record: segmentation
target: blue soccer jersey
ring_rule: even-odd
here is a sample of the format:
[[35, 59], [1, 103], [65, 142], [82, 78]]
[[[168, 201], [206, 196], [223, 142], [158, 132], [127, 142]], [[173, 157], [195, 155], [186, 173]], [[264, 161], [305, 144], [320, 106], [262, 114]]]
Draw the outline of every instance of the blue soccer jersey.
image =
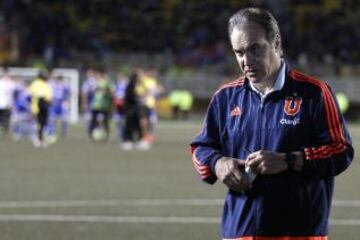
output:
[[26, 91], [25, 87], [17, 87], [14, 91], [14, 109], [15, 113], [30, 113], [30, 106], [31, 98], [29, 94]]
[[50, 108], [50, 113], [51, 115], [60, 116], [58, 117], [63, 116], [67, 114], [68, 106], [69, 108], [68, 103], [70, 96], [70, 88], [67, 82], [59, 82], [55, 81], [50, 83], [53, 94], [53, 97]]
[[86, 109], [83, 110], [88, 111], [90, 111], [90, 107], [94, 97], [96, 89], [97, 83], [97, 82], [96, 78], [90, 77], [91, 78], [87, 78], [83, 83], [81, 87], [81, 93], [85, 99], [84, 99], [86, 103]]

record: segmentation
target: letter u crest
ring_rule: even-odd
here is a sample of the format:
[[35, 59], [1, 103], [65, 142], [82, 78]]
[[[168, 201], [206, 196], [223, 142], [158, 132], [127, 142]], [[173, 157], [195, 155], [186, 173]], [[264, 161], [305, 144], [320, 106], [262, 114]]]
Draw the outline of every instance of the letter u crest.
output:
[[295, 98], [295, 100], [291, 97], [287, 97], [285, 100], [284, 110], [287, 115], [294, 116], [298, 113], [299, 113], [302, 102], [302, 98]]

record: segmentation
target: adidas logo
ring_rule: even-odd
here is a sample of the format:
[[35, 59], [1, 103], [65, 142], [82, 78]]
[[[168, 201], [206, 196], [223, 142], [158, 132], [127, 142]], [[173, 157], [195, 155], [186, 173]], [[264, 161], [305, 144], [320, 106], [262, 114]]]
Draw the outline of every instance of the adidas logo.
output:
[[230, 115], [233, 116], [239, 116], [241, 114], [241, 110], [239, 106], [237, 106], [232, 110]]

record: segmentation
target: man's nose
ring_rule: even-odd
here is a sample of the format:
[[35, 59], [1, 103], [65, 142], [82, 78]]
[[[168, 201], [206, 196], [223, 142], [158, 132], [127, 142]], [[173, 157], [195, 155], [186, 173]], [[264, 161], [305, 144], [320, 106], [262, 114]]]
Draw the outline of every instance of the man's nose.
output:
[[245, 53], [243, 56], [244, 67], [245, 66], [251, 66], [254, 60], [254, 58], [251, 53]]

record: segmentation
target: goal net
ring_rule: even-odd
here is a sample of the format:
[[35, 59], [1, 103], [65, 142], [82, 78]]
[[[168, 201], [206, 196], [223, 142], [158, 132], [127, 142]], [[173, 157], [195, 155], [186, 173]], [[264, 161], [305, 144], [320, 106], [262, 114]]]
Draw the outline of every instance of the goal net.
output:
[[[71, 93], [70, 100], [70, 108], [69, 121], [72, 123], [77, 123], [79, 119], [78, 101], [79, 97], [79, 74], [78, 70], [74, 69], [62, 68], [56, 68], [52, 70], [52, 77], [62, 76], [65, 81], [69, 84]], [[9, 67], [7, 68], [10, 75], [15, 79], [22, 79], [26, 81], [30, 81], [34, 79], [39, 73], [40, 69], [36, 68]], [[0, 73], [2, 76], [3, 68], [0, 68]]]

